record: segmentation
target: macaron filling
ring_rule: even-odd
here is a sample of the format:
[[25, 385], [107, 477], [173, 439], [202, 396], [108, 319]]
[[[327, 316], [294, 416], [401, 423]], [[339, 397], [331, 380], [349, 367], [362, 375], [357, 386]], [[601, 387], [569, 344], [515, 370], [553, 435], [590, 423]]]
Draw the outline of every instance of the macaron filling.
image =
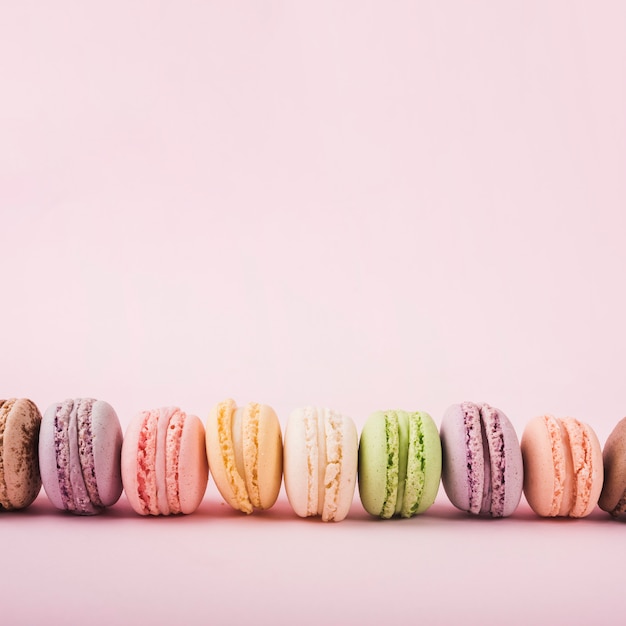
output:
[[424, 434], [421, 414], [418, 412], [408, 415], [409, 438], [407, 455], [406, 478], [404, 482], [404, 492], [402, 502], [401, 516], [407, 518], [414, 516], [416, 513], [422, 500], [425, 483], [425, 479], [426, 463], [424, 445]]
[[82, 471], [80, 456], [79, 434], [78, 421], [78, 414], [80, 406], [80, 401], [74, 403], [69, 416], [69, 421], [67, 435], [69, 446], [69, 477], [71, 485], [71, 492], [74, 502], [74, 511], [81, 513], [91, 513], [95, 512], [92, 507], [90, 501]]
[[78, 401], [77, 416], [78, 445], [81, 473], [90, 503], [95, 506], [100, 507], [104, 507], [99, 494], [96, 480], [92, 433], [91, 428], [91, 414], [95, 400], [91, 399], [82, 399]]
[[261, 507], [261, 501], [258, 476], [259, 470], [258, 466], [259, 442], [259, 425], [260, 405], [257, 403], [249, 403], [246, 407], [244, 415], [243, 430], [243, 460], [245, 479], [248, 495], [251, 502], [254, 507]]
[[504, 513], [505, 499], [505, 465], [504, 436], [497, 409], [485, 404], [481, 406], [480, 411], [483, 424], [483, 433], [486, 445], [483, 446], [484, 452], [485, 482], [484, 486], [485, 492], [481, 509], [481, 513], [489, 513], [494, 517], [502, 517]]
[[325, 466], [323, 475], [324, 479], [323, 483], [324, 491], [323, 503], [321, 512], [323, 521], [330, 521], [334, 520], [338, 506], [338, 499], [341, 477], [342, 455], [342, 432], [343, 420], [342, 416], [331, 409], [325, 410], [324, 430], [325, 446]]
[[137, 455], [137, 493], [142, 514], [159, 515], [157, 496], [156, 457], [157, 439], [156, 435], [159, 412], [155, 411], [144, 411], [143, 416], [143, 421], [138, 440]]
[[468, 481], [469, 512], [476, 514], [480, 513], [482, 507], [485, 472], [485, 448], [482, 441], [483, 437], [479, 409], [475, 404], [465, 401], [462, 405], [465, 434], [466, 462]]
[[306, 407], [303, 411], [303, 418], [307, 467], [307, 495], [306, 516], [318, 515], [319, 485], [319, 471], [320, 465], [318, 423], [317, 409], [313, 407]]

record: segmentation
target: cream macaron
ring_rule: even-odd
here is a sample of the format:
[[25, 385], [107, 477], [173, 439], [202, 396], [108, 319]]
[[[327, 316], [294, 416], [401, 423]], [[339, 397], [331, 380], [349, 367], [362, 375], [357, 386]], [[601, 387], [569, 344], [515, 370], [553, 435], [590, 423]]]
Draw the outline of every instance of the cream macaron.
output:
[[354, 421], [332, 409], [309, 407], [294, 410], [289, 417], [285, 433], [284, 466], [286, 492], [290, 503], [296, 514], [301, 517], [320, 515], [323, 521], [342, 521], [347, 515], [353, 500], [357, 476], [358, 454], [358, 438]]

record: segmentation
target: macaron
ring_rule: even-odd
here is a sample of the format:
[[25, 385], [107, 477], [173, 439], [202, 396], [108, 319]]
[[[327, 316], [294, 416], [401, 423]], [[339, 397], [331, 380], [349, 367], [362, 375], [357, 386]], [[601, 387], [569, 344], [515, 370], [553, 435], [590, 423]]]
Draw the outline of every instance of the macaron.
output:
[[437, 495], [441, 476], [442, 458], [440, 437], [435, 423], [427, 412], [376, 411], [367, 420], [361, 434], [359, 449], [358, 470], [359, 492], [363, 506], [368, 513], [386, 519], [395, 515], [408, 518], [425, 511], [432, 505]]
[[546, 517], [565, 516], [578, 518], [589, 515], [598, 501], [603, 483], [603, 464], [601, 446], [593, 429], [585, 423], [572, 418], [558, 418], [547, 415], [533, 418], [527, 425], [523, 434], [521, 443], [524, 465], [524, 493], [531, 508], [540, 516]]
[[43, 416], [39, 441], [39, 458], [43, 485], [48, 498], [57, 509], [64, 510], [80, 515], [92, 515], [102, 512], [105, 507], [113, 505], [120, 497], [122, 490], [120, 470], [120, 457], [122, 442], [122, 432], [117, 415], [112, 407], [106, 402], [88, 398], [66, 400], [49, 406]]
[[523, 486], [523, 465], [519, 442], [514, 428], [505, 414], [498, 409], [484, 403], [463, 402], [449, 407], [444, 415], [440, 429], [443, 457], [442, 480], [447, 496], [455, 507], [472, 514], [482, 514], [497, 518], [509, 516], [515, 511], [520, 500]]
[[7, 510], [22, 509], [31, 504], [39, 493], [41, 484], [38, 455], [38, 444], [41, 419], [41, 415], [35, 404], [29, 399], [12, 399], [0, 400], [0, 508]]
[[616, 426], [607, 439], [603, 451], [604, 481], [598, 503], [600, 508], [616, 517], [626, 513], [626, 418], [623, 418]]
[[295, 513], [300, 517], [321, 516], [323, 521], [341, 521], [347, 516], [353, 499], [357, 475], [358, 453], [358, 436], [353, 420], [332, 409], [309, 407], [295, 409], [289, 416], [285, 432], [284, 455], [284, 475], [287, 497]]
[[208, 479], [208, 468], [205, 445], [205, 430], [198, 416], [187, 414], [177, 407], [166, 407], [140, 412], [130, 423], [124, 437], [121, 464], [124, 489], [131, 507], [140, 515], [165, 515], [181, 513], [191, 513], [197, 509], [204, 496]]
[[233, 399], [228, 399], [216, 405], [210, 412], [206, 425], [206, 446], [209, 465], [216, 485], [222, 496], [231, 507], [248, 514], [252, 513], [254, 509], [268, 509], [275, 503], [279, 493], [282, 479], [282, 457], [283, 453], [281, 429], [277, 415], [270, 406], [252, 402], [243, 407], [237, 407]]

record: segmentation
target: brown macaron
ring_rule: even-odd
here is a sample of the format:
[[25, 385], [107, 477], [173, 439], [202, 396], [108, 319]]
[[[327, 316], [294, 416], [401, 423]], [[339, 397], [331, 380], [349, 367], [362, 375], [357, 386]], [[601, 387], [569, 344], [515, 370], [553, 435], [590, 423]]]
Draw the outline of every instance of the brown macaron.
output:
[[603, 458], [605, 474], [604, 483], [598, 504], [600, 508], [614, 516], [626, 513], [626, 418], [623, 418], [616, 426], [609, 436], [603, 450]]
[[29, 506], [37, 496], [41, 487], [41, 482], [38, 457], [38, 446], [41, 415], [35, 404], [30, 399], [14, 399], [0, 400], [0, 507], [5, 510], [20, 509]]

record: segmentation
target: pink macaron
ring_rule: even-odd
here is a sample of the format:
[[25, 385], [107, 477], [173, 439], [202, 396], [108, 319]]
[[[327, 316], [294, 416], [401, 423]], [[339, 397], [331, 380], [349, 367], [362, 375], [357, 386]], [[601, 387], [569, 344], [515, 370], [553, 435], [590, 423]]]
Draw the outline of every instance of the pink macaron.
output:
[[127, 499], [136, 513], [143, 515], [165, 515], [181, 513], [191, 513], [197, 509], [205, 493], [208, 477], [208, 467], [205, 445], [205, 432], [201, 420], [196, 415], [188, 415], [175, 406], [140, 412], [131, 422], [126, 432], [122, 452], [122, 479]]

